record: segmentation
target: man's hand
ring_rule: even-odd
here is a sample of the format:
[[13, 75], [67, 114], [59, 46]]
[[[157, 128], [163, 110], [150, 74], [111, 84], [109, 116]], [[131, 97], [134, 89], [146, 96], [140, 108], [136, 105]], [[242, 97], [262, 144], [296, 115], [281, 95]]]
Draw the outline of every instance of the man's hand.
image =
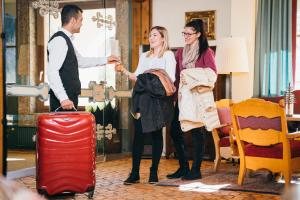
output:
[[111, 55], [110, 57], [109, 55], [107, 62], [109, 63], [107, 64], [120, 63], [120, 57], [114, 56], [115, 55]]
[[125, 69], [123, 65], [121, 64], [116, 64], [115, 67], [115, 71], [118, 72], [123, 72]]
[[60, 102], [61, 106], [64, 110], [71, 110], [74, 106], [73, 102], [71, 100], [67, 99], [65, 100], [64, 100]]

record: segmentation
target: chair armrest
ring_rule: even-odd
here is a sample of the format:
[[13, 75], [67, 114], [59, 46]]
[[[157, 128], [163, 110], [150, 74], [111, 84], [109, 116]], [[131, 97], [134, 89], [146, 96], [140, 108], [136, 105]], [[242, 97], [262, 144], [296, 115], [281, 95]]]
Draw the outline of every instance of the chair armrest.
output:
[[287, 137], [289, 139], [294, 139], [300, 137], [300, 131], [297, 132], [289, 133], [288, 132]]

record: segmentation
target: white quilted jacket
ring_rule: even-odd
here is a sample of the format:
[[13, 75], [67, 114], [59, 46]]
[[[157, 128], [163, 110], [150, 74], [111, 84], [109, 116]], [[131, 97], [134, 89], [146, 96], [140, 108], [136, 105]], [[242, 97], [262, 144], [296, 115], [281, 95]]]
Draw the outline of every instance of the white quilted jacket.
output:
[[[183, 84], [181, 79], [180, 81], [178, 94], [179, 116], [179, 120], [181, 124], [182, 131], [185, 132], [195, 128], [201, 127], [204, 125], [209, 132], [214, 128], [220, 126], [220, 124], [216, 107], [212, 90], [216, 81], [217, 77], [214, 71], [209, 68], [190, 68], [181, 71], [181, 77], [183, 76], [185, 80], [186, 84]], [[205, 86], [211, 88], [210, 90], [203, 93], [199, 93], [194, 87]]]

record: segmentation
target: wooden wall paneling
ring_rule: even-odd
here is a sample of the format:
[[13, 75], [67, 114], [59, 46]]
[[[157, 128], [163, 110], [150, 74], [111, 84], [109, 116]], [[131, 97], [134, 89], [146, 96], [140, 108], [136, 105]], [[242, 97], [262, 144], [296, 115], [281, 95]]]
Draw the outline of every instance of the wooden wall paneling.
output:
[[149, 31], [151, 27], [152, 10], [151, 5], [152, 7], [152, 0], [132, 0], [132, 57], [131, 55], [132, 60], [131, 71], [135, 71], [138, 64], [139, 54], [139, 48], [141, 44], [149, 44], [148, 39]]
[[[44, 30], [45, 26], [44, 21], [44, 17], [37, 14], [36, 16], [36, 20], [37, 26], [36, 24], [37, 32], [38, 34], [36, 35], [37, 47], [37, 76], [36, 81], [37, 79], [37, 85], [41, 83], [44, 83], [45, 67], [45, 56], [47, 56], [44, 52], [45, 45], [44, 42]], [[47, 106], [44, 106], [44, 102], [37, 100], [36, 103], [36, 112], [48, 112], [49, 110]]]
[[218, 76], [217, 80], [215, 84], [214, 91], [213, 89], [214, 97], [215, 101], [217, 101], [221, 99], [224, 99], [226, 96], [226, 74], [218, 74]]
[[138, 64], [139, 54], [139, 47], [141, 39], [141, 28], [140, 30], [141, 21], [140, 17], [141, 13], [141, 4], [138, 2], [133, 0], [132, 3], [132, 63], [131, 67], [132, 67], [131, 71], [135, 71]]
[[150, 32], [151, 26], [151, 17], [152, 19], [151, 12], [151, 2], [150, 0], [146, 0], [142, 2], [142, 7], [141, 18], [142, 22], [141, 25], [142, 40], [142, 44], [144, 44], [148, 45], [149, 43], [148, 37]]

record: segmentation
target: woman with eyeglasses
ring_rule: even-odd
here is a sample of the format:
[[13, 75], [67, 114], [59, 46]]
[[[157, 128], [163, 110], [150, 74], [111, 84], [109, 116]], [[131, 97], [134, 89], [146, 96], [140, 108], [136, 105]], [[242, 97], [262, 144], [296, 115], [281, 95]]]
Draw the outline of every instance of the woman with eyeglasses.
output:
[[134, 73], [130, 72], [121, 65], [116, 65], [116, 70], [126, 75], [130, 80], [135, 81], [135, 85], [133, 89], [132, 100], [132, 106], [131, 110], [134, 114], [134, 123], [135, 129], [132, 150], [132, 167], [130, 175], [124, 182], [125, 186], [140, 182], [140, 164], [144, 146], [143, 140], [145, 134], [151, 134], [152, 138], [152, 165], [150, 168], [150, 175], [148, 181], [151, 184], [158, 182], [158, 176], [157, 172], [163, 148], [163, 142], [162, 129], [166, 124], [171, 122], [174, 111], [173, 96], [167, 96], [166, 92], [158, 76], [154, 75], [153, 71], [163, 71], [172, 85], [175, 80], [176, 63], [174, 53], [169, 50], [168, 35], [166, 28], [160, 26], [156, 26], [151, 28], [149, 36], [150, 51], [144, 53], [140, 56], [138, 65], [136, 70]]
[[[178, 90], [180, 82], [185, 83], [184, 77], [180, 76], [181, 71], [185, 69], [194, 68], [211, 68], [216, 74], [216, 66], [215, 62], [214, 53], [212, 49], [210, 49], [208, 43], [204, 29], [203, 20], [194, 20], [186, 24], [182, 33], [184, 38], [185, 44], [184, 48], [178, 50], [175, 57], [177, 62], [176, 69], [176, 78], [175, 85]], [[179, 167], [176, 172], [167, 175], [167, 178], [181, 178], [187, 180], [201, 179], [202, 178], [200, 170], [204, 152], [204, 127], [195, 128], [190, 131], [192, 135], [193, 149], [193, 163], [190, 170], [188, 162], [185, 152], [185, 144], [183, 134], [179, 120], [178, 93], [175, 96], [176, 103], [175, 108], [175, 113], [174, 118], [171, 125], [171, 129], [170, 133], [176, 150], [176, 154], [179, 161]]]

